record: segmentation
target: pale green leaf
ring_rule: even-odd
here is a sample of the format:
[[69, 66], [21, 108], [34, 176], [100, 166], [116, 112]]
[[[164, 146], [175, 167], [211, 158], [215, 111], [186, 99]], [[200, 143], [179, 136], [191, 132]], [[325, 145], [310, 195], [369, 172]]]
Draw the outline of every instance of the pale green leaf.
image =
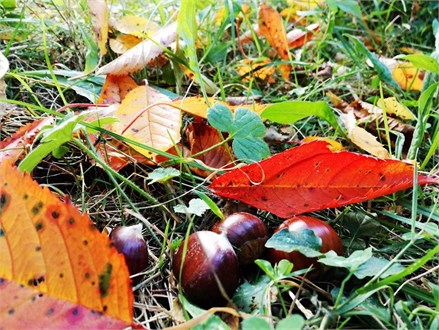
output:
[[433, 72], [434, 73], [439, 74], [439, 65], [438, 61], [431, 57], [426, 55], [420, 54], [411, 54], [403, 57], [401, 58], [408, 61], [412, 63], [414, 67], [424, 70]]
[[259, 161], [269, 156], [270, 156], [270, 151], [265, 141], [260, 138], [250, 137], [244, 138], [235, 138], [232, 143], [232, 147], [236, 157], [239, 159], [242, 159], [246, 161]]
[[151, 181], [148, 184], [156, 183], [154, 182], [164, 183], [175, 177], [176, 177], [180, 176], [181, 172], [176, 169], [172, 168], [157, 168], [152, 172], [148, 174], [147, 179]]
[[321, 255], [320, 250], [322, 242], [321, 238], [316, 235], [312, 230], [308, 229], [303, 229], [305, 230], [291, 232], [287, 229], [283, 229], [276, 233], [266, 242], [265, 246], [268, 248], [272, 248], [281, 251], [287, 252], [298, 251], [308, 257], [317, 257]]

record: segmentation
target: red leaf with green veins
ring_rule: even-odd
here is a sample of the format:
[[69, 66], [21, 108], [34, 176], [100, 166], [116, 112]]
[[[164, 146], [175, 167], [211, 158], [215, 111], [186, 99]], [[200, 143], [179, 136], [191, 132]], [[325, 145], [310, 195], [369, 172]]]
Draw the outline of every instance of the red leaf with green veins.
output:
[[[409, 188], [413, 186], [414, 169], [411, 165], [397, 160], [385, 160], [346, 151], [336, 152], [330, 151], [328, 142], [320, 141], [315, 141], [280, 153], [260, 162], [239, 168], [223, 175], [213, 181], [209, 188], [220, 196], [238, 200], [258, 208], [271, 212], [282, 218], [286, 218], [299, 214], [361, 202]], [[418, 184], [439, 183], [438, 179], [418, 174]]]

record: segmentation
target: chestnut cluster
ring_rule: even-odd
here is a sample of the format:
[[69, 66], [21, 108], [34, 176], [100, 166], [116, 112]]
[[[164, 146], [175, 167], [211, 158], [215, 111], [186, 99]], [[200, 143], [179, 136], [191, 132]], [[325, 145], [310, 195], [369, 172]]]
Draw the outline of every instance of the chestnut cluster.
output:
[[[174, 258], [173, 265], [173, 273], [180, 282], [182, 290], [189, 301], [201, 307], [208, 308], [226, 303], [226, 297], [231, 297], [239, 284], [239, 265], [244, 265], [252, 263], [263, 254], [268, 235], [267, 227], [260, 218], [248, 213], [240, 212], [231, 215], [214, 225], [211, 231], [201, 231], [191, 234], [186, 241], [182, 242]], [[291, 232], [310, 229], [322, 239], [321, 253], [333, 250], [338, 254], [342, 254], [342, 242], [334, 230], [329, 225], [322, 221], [308, 216], [298, 216], [287, 220], [278, 227], [275, 232], [287, 228]], [[316, 258], [308, 258], [296, 251], [289, 253], [268, 248], [267, 257], [272, 263], [276, 263], [283, 259], [291, 261], [294, 265], [294, 270], [305, 269], [316, 263]]]

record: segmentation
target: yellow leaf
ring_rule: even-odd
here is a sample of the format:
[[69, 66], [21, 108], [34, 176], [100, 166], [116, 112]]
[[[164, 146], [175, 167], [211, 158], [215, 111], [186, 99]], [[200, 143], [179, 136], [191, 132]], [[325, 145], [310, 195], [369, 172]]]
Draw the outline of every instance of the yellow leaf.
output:
[[401, 88], [405, 90], [413, 90], [420, 91], [422, 90], [423, 78], [419, 69], [415, 68], [412, 64], [407, 62], [396, 64], [392, 72], [392, 76]]
[[335, 140], [328, 138], [316, 136], [306, 136], [302, 141], [302, 142], [307, 143], [314, 141], [324, 141], [330, 144], [330, 145], [329, 149], [333, 152], [344, 150], [344, 149], [343, 145]]
[[115, 29], [122, 33], [132, 35], [136, 37], [142, 38], [146, 38], [152, 35], [160, 29], [159, 25], [147, 19], [140, 17], [132, 15], [124, 16], [114, 24]]
[[88, 0], [87, 3], [89, 7], [92, 19], [93, 29], [101, 55], [102, 56], [107, 53], [106, 45], [108, 38], [108, 34], [109, 28], [108, 23], [109, 17], [109, 13], [106, 0]]
[[415, 117], [411, 111], [406, 107], [397, 101], [395, 97], [388, 97], [390, 98], [383, 99], [379, 99], [377, 103], [377, 105], [383, 109], [386, 113], [395, 115], [403, 119], [409, 120], [413, 120], [416, 118]]
[[387, 150], [383, 146], [380, 142], [377, 141], [376, 137], [362, 128], [357, 126], [355, 122], [355, 117], [352, 111], [343, 116], [343, 118], [346, 128], [348, 132], [348, 136], [352, 143], [371, 154], [372, 155], [382, 159], [389, 158], [389, 154]]
[[[172, 104], [178, 107], [183, 111], [202, 118], [207, 119], [207, 113], [209, 106], [206, 102], [204, 98], [200, 97], [188, 97], [184, 99], [179, 99], [172, 102]], [[211, 107], [215, 103], [220, 103], [228, 107], [233, 111], [237, 108], [246, 108], [259, 114], [263, 111], [268, 104], [260, 104], [256, 103], [252, 104], [232, 105], [215, 99], [212, 97], [207, 98]]]
[[135, 36], [128, 34], [126, 35], [121, 35], [114, 39], [110, 39], [109, 44], [111, 49], [117, 54], [122, 54], [124, 53], [138, 44], [142, 41], [141, 39]]
[[[165, 152], [175, 144], [180, 141], [181, 111], [165, 104], [172, 102], [167, 96], [148, 86], [139, 86], [128, 93], [115, 113], [120, 122], [113, 124], [112, 130], [117, 133], [146, 145]], [[137, 151], [148, 158], [155, 156], [152, 152], [134, 145], [129, 145]]]
[[270, 83], [275, 81], [272, 77], [275, 71], [275, 67], [271, 65], [271, 59], [263, 57], [265, 58], [260, 58], [255, 60], [253, 59], [245, 59], [239, 62], [237, 69], [239, 76], [243, 77], [242, 81], [248, 81], [252, 79], [257, 78], [268, 82]]

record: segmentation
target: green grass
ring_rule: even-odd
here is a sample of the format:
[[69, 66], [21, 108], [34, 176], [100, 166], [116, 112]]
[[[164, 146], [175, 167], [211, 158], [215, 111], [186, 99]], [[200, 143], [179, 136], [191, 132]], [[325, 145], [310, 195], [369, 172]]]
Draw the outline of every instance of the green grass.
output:
[[[435, 1], [424, 1], [418, 9], [412, 1], [401, 0], [385, 1], [358, 1], [362, 18], [324, 7], [315, 9], [308, 19], [321, 21], [322, 33], [302, 48], [290, 50], [295, 69], [290, 82], [284, 82], [277, 71], [273, 83], [256, 80], [244, 81], [237, 73], [238, 64], [244, 58], [239, 49], [232, 23], [240, 13], [238, 2], [228, 2], [235, 10], [229, 11], [220, 25], [212, 24], [213, 18], [224, 3], [206, 1], [196, 11], [198, 21], [196, 34], [183, 35], [190, 50], [170, 56], [175, 66], [181, 58], [220, 87], [215, 97], [242, 96], [259, 96], [264, 104], [288, 101], [328, 101], [326, 94], [329, 90], [349, 102], [358, 97], [373, 103], [381, 96], [394, 96], [405, 103], [418, 117], [414, 138], [408, 148], [402, 146], [409, 137], [399, 133], [397, 142], [385, 116], [379, 129], [380, 140], [396, 158], [402, 159], [407, 155], [418, 162], [423, 173], [434, 175], [439, 171], [437, 149], [439, 142], [439, 100], [436, 88], [431, 87], [438, 77], [430, 74], [431, 82], [424, 88], [425, 107], [417, 107], [422, 93], [397, 89], [382, 74], [378, 80], [379, 63], [366, 64], [369, 52], [354, 42], [352, 36], [378, 56], [392, 57], [405, 52], [404, 48], [412, 48], [429, 55], [436, 51], [433, 18], [439, 7]], [[312, 281], [284, 265], [271, 269], [262, 262], [246, 269], [241, 283], [248, 288], [244, 295], [242, 286], [234, 300], [240, 310], [267, 319], [272, 326], [294, 314], [309, 328], [437, 329], [439, 325], [439, 289], [438, 283], [439, 222], [437, 185], [407, 190], [360, 204], [316, 212], [311, 215], [328, 221], [342, 238], [346, 257], [371, 246], [374, 257], [388, 259], [387, 267], [400, 262], [406, 270], [384, 278], [375, 276], [358, 279], [350, 269], [331, 267], [323, 278]], [[239, 207], [259, 215], [273, 230], [282, 220], [269, 213], [221, 200], [208, 191], [209, 181], [192, 173], [184, 158], [164, 153], [182, 174], [166, 183], [148, 183], [148, 175], [158, 166], [132, 163], [118, 173], [108, 167], [96, 150], [97, 143], [71, 136], [66, 153], [59, 159], [43, 154], [32, 172], [36, 180], [61, 194], [69, 194], [76, 205], [90, 216], [100, 229], [121, 224], [144, 223], [144, 235], [148, 242], [153, 261], [136, 288], [135, 320], [149, 328], [161, 328], [174, 325], [186, 315], [197, 315], [201, 312], [183, 299], [182, 310], [177, 307], [178, 283], [171, 275], [171, 259], [174, 248], [192, 231], [207, 229], [220, 218], [211, 210], [199, 217], [174, 212], [173, 206], [184, 204], [204, 193], [224, 212]], [[59, 1], [20, 2], [14, 11], [0, 11], [0, 49], [10, 62], [10, 71], [5, 75], [8, 109], [0, 115], [1, 139], [9, 136], [21, 125], [41, 117], [56, 115], [60, 123], [65, 114], [54, 111], [67, 104], [89, 102], [87, 98], [99, 94], [104, 79], [91, 75], [74, 81], [67, 78], [81, 74], [92, 51], [90, 19], [85, 2]], [[280, 152], [306, 136], [315, 135], [334, 138], [353, 151], [361, 152], [345, 137], [320, 117], [308, 117], [289, 125], [274, 125], [288, 133], [292, 142], [270, 145], [272, 153]], [[150, 84], [165, 88], [179, 95], [202, 95], [205, 88], [194, 83], [170, 65], [163, 68], [146, 68], [132, 75], [139, 82], [146, 77]], [[114, 2], [109, 8], [113, 19], [129, 14], [153, 19], [159, 25], [171, 18], [179, 4], [169, 1], [127, 1]], [[272, 58], [274, 67], [282, 62], [271, 54], [269, 44], [261, 38], [243, 47], [247, 57], [258, 58], [264, 56]], [[241, 24], [241, 34], [257, 21], [257, 2], [248, 2], [252, 10]], [[87, 130], [96, 129], [103, 142], [107, 136], [127, 143], [127, 139], [98, 127], [88, 125]], [[328, 61], [332, 63], [333, 73], [329, 79], [318, 79], [317, 74]], [[224, 324], [217, 318], [211, 318], [205, 328]], [[287, 6], [286, 1], [272, 1], [275, 7], [280, 10]], [[118, 57], [110, 51], [103, 59], [104, 64]], [[252, 298], [259, 302], [247, 307]], [[186, 115], [184, 124], [193, 119]]]

